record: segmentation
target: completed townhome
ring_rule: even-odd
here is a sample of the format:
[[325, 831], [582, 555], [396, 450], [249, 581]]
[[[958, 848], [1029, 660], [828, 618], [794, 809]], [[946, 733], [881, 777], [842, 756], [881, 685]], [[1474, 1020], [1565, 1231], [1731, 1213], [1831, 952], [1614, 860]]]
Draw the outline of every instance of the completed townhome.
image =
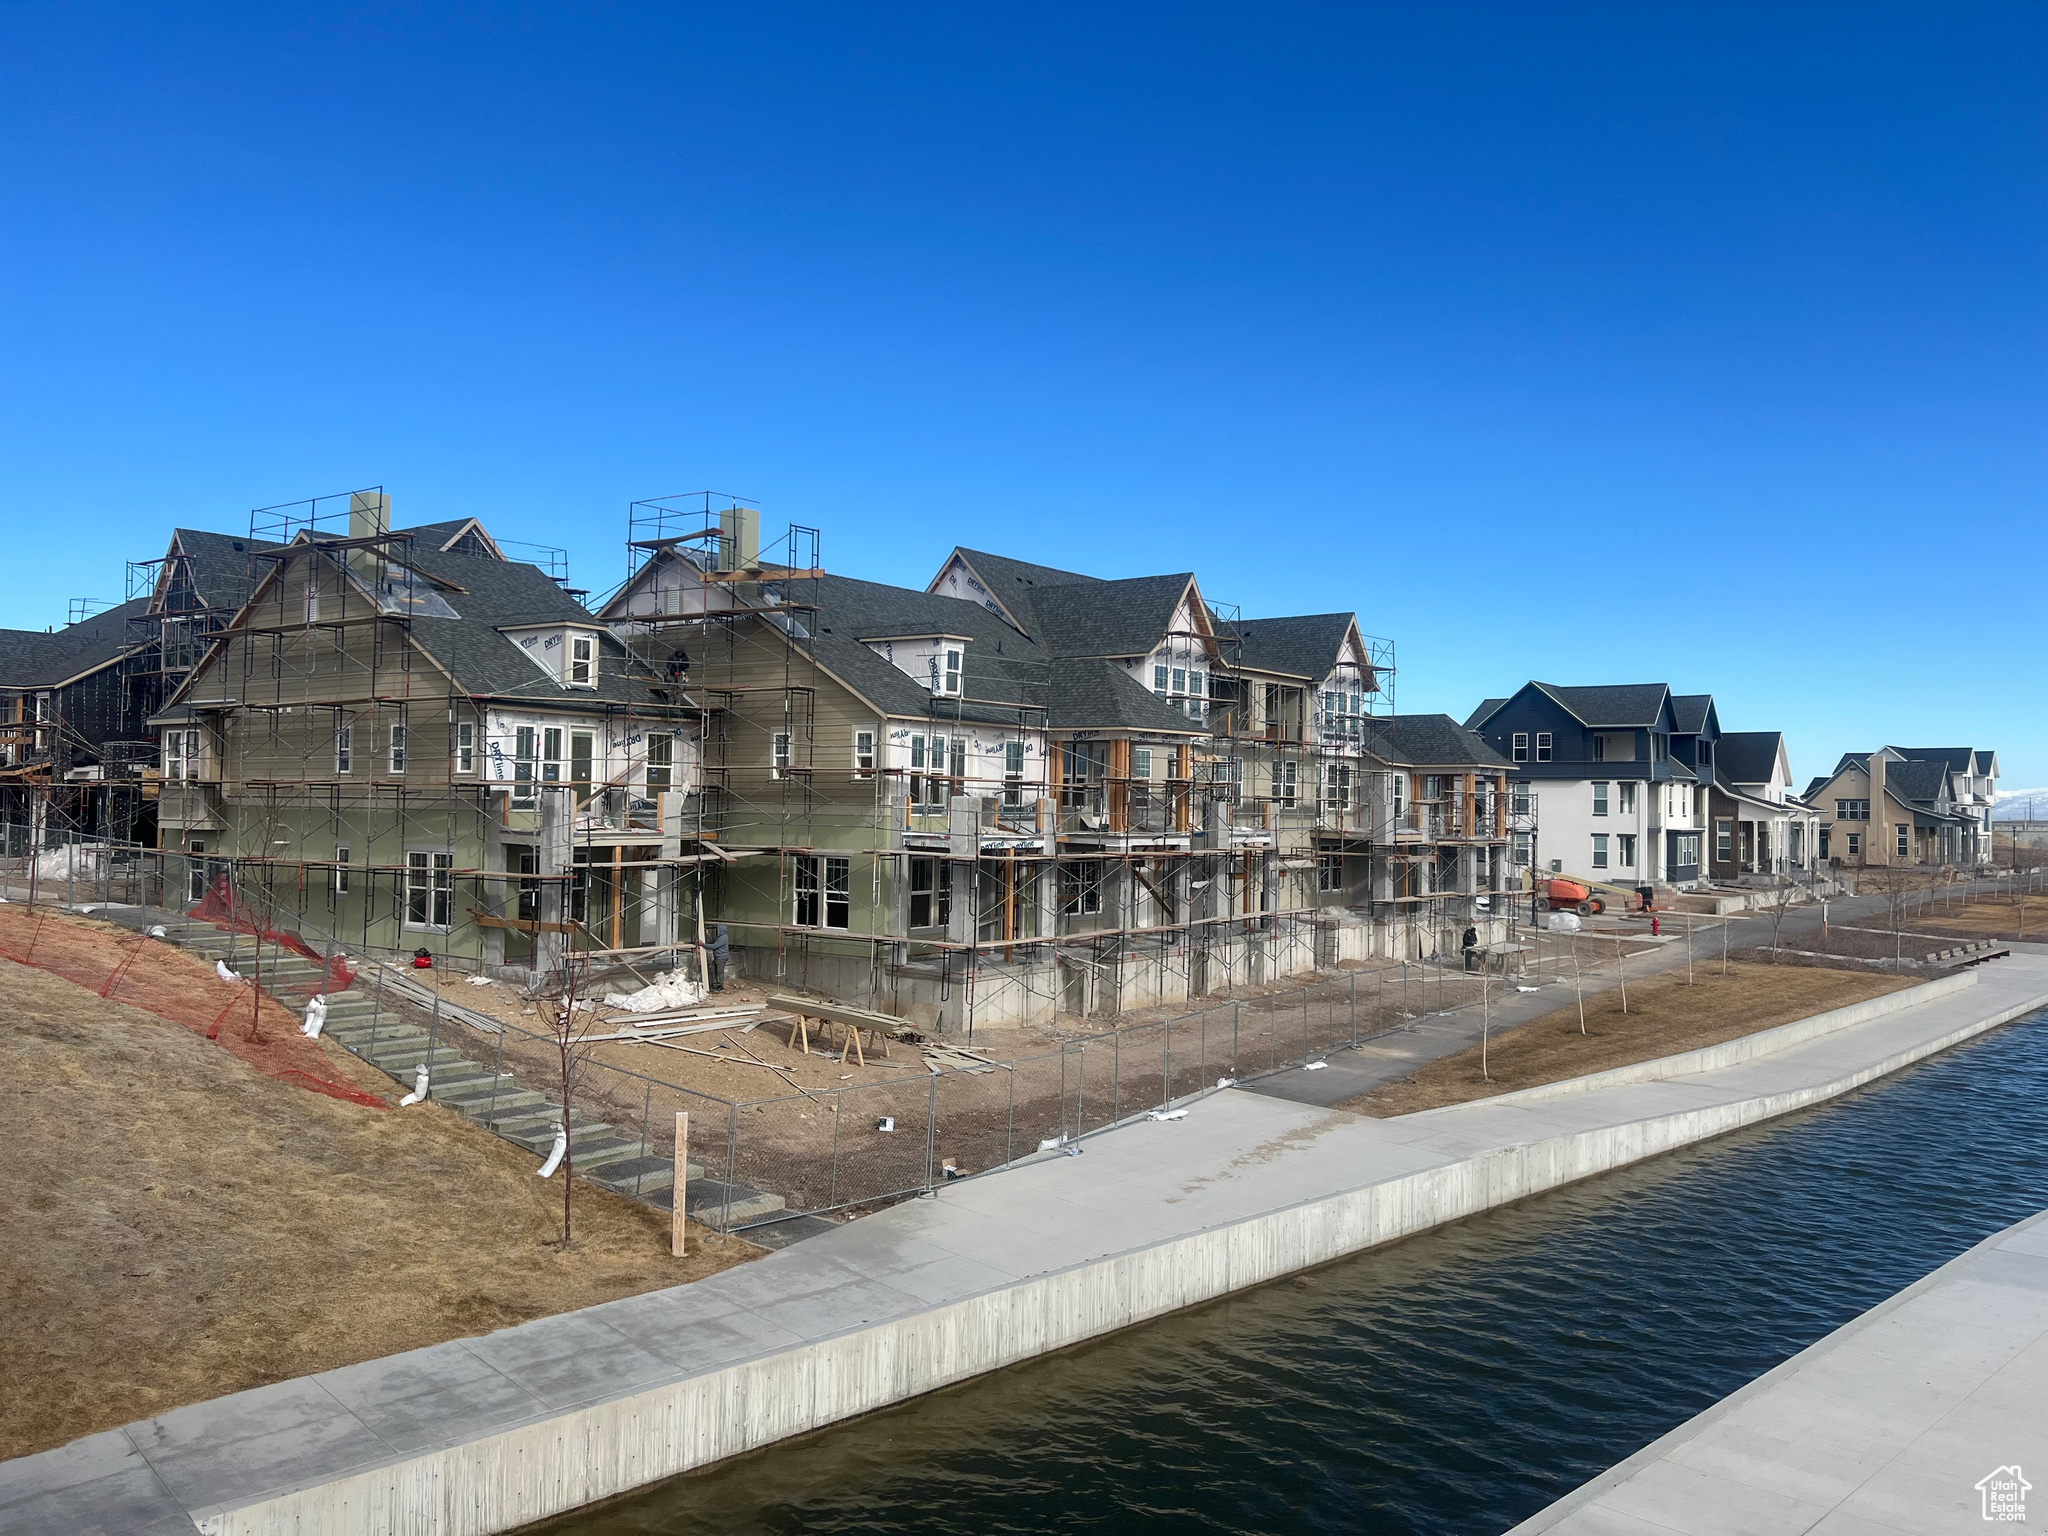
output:
[[1820, 815], [1792, 793], [1792, 775], [1784, 737], [1779, 731], [1725, 732], [1718, 741], [1715, 772], [1710, 783], [1708, 810], [1710, 826], [1707, 848], [1710, 874], [1717, 881], [1736, 883], [1806, 878], [1814, 872], [1818, 851]]
[[1907, 749], [1884, 747], [1875, 752], [1844, 754], [1831, 774], [1814, 778], [1803, 797], [1817, 817], [1820, 858], [1845, 866], [1919, 865], [1970, 868], [1991, 861], [1990, 816], [1997, 775], [1995, 753], [1977, 749]]
[[[1465, 724], [1508, 762], [1518, 797], [1523, 795], [1533, 817], [1530, 838], [1539, 872], [1627, 885], [1682, 885], [1702, 879], [1701, 847], [1706, 791], [1696, 770], [1673, 754], [1682, 721], [1667, 684], [1569, 686], [1530, 682], [1508, 697], [1486, 700]], [[1695, 750], [1711, 712], [1711, 702], [1689, 716]]]

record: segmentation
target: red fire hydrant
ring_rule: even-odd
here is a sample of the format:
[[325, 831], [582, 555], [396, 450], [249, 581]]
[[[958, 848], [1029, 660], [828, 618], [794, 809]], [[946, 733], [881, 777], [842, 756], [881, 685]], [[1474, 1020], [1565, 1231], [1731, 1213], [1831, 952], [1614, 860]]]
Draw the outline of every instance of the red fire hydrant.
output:
[[1650, 932], [1652, 936], [1658, 936], [1660, 933], [1660, 919], [1653, 914]]

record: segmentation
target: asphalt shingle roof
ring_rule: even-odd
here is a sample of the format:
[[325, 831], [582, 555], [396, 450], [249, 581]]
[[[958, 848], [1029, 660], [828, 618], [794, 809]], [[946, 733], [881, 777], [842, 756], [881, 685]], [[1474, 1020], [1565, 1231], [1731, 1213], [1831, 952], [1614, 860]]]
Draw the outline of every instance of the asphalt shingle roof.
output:
[[195, 529], [175, 528], [174, 539], [187, 558], [185, 564], [192, 587], [205, 607], [237, 611], [247, 600], [256, 583], [269, 573], [273, 562], [252, 560], [251, 555], [284, 547], [274, 542]]
[[140, 638], [130, 633], [128, 619], [148, 612], [149, 598], [138, 598], [57, 631], [0, 630], [0, 688], [50, 688], [115, 659], [137, 646]]
[[[1056, 730], [1111, 729], [1199, 733], [1201, 728], [1166, 705], [1120, 667], [1102, 658], [1057, 656], [977, 603], [839, 576], [825, 576], [811, 586], [817, 605], [813, 651], [823, 667], [887, 714], [917, 718], [940, 716], [987, 723], [1015, 722], [1018, 709], [1045, 710], [1047, 723]], [[963, 637], [963, 701], [935, 699], [927, 687], [869, 647], [868, 641], [943, 634]]]
[[1534, 684], [1589, 727], [1648, 727], [1655, 723], [1669, 694], [1668, 685], [1663, 683], [1569, 687], [1538, 682]]
[[1714, 712], [1714, 703], [1712, 694], [1690, 695], [1674, 695], [1671, 699], [1675, 723], [1674, 729], [1679, 734], [1696, 735], [1707, 729], [1709, 717]]
[[1774, 731], [1724, 733], [1720, 738], [1715, 755], [1716, 776], [1733, 784], [1769, 783], [1774, 775], [1782, 733]]
[[1355, 618], [1350, 612], [1251, 619], [1240, 621], [1234, 632], [1238, 642], [1236, 661], [1243, 667], [1321, 682], [1335, 665]]
[[1384, 761], [1407, 766], [1470, 766], [1505, 769], [1511, 766], [1507, 760], [1487, 745], [1481, 737], [1446, 714], [1417, 714], [1384, 717], [1367, 722], [1367, 748]]
[[1064, 657], [1123, 657], [1150, 654], [1170, 629], [1177, 606], [1194, 579], [1190, 572], [1057, 587], [1039, 587], [1030, 598], [1038, 622], [1032, 637], [1051, 654]]
[[535, 565], [427, 550], [423, 539], [415, 547], [412, 564], [429, 575], [454, 584], [463, 590], [443, 594], [459, 618], [415, 617], [411, 622], [414, 640], [472, 696], [572, 702], [593, 700], [644, 705], [652, 701], [649, 689], [659, 680], [609, 632], [601, 633], [597, 688], [567, 688], [538, 668], [516, 641], [498, 631], [505, 627], [562, 623], [601, 629], [593, 615]]
[[1468, 730], [1477, 730], [1482, 728], [1488, 718], [1508, 702], [1506, 698], [1486, 698], [1466, 719], [1465, 726]]

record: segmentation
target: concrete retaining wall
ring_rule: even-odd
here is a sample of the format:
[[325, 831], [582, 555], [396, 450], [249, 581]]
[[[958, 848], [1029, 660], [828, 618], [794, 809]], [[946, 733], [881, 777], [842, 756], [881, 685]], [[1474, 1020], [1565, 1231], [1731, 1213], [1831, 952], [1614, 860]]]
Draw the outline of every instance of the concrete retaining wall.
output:
[[[195, 1510], [199, 1529], [213, 1536], [477, 1536], [509, 1530], [988, 1372], [1828, 1099], [1968, 1039], [2026, 1011], [2030, 1004], [1978, 1020], [1820, 1085], [1535, 1141], [1259, 1215], [1237, 1223], [1086, 1264], [600, 1405], [231, 1510]], [[1897, 995], [1925, 1001], [1930, 988]]]
[[[1597, 1073], [1489, 1097], [1488, 1103], [1501, 1104], [1538, 1100], [1605, 1087], [1672, 1078], [1718, 1070], [1785, 1049], [1824, 1034], [1938, 999], [1976, 984], [1976, 972], [1966, 971], [1715, 1045]], [[1417, 1117], [1442, 1114], [1458, 1105], [1416, 1112]]]

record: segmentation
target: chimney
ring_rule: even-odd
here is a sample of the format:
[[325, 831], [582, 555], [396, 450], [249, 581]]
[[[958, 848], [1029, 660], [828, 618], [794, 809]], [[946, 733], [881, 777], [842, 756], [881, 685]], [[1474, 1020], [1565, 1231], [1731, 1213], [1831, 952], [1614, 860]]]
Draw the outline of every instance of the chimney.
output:
[[348, 538], [355, 539], [377, 537], [390, 532], [390, 505], [388, 496], [379, 491], [358, 491], [350, 494]]
[[1865, 831], [1865, 857], [1867, 861], [1890, 863], [1892, 858], [1892, 841], [1885, 802], [1886, 790], [1886, 747], [1871, 753], [1868, 760], [1868, 770], [1871, 820]]
[[756, 508], [732, 507], [720, 511], [720, 553], [724, 562], [721, 568], [730, 570], [754, 568], [759, 565], [759, 513]]

